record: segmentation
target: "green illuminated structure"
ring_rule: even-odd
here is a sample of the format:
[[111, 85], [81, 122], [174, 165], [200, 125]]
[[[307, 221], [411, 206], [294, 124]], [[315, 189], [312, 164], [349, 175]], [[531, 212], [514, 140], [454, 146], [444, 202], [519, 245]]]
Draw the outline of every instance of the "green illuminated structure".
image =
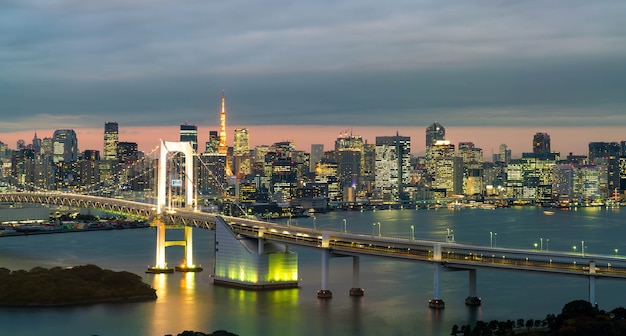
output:
[[215, 261], [214, 284], [218, 284], [256, 290], [268, 289], [291, 288], [298, 287], [298, 265], [297, 254], [289, 250], [287, 246], [266, 241], [262, 238], [240, 236], [234, 233], [229, 226], [222, 218], [218, 216], [215, 229], [216, 235]]

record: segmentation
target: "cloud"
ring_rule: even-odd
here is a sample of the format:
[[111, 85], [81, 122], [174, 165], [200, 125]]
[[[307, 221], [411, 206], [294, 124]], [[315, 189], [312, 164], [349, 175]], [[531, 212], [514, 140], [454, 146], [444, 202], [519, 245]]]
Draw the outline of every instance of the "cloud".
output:
[[434, 119], [455, 126], [508, 125], [626, 125], [626, 75], [626, 26], [622, 24], [626, 4], [612, 1], [474, 1], [470, 2], [396, 1], [391, 5], [378, 1], [262, 1], [110, 1], [90, 2], [71, 0], [44, 1], [3, 1], [0, 5], [0, 30], [11, 34], [0, 34], [0, 61], [3, 65], [0, 81], [0, 132], [29, 129], [38, 124], [53, 123], [59, 128], [115, 120], [131, 125], [172, 125], [187, 120], [200, 123], [215, 122], [222, 87], [226, 89], [230, 121], [243, 125], [302, 124], [317, 125], [381, 125], [428, 124]]

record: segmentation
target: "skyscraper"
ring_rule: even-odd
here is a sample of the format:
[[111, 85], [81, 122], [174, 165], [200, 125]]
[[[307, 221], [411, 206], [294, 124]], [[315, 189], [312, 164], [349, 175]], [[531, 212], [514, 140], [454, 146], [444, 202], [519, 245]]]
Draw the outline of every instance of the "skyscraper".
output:
[[382, 136], [376, 137], [376, 161], [375, 188], [382, 198], [388, 200], [394, 200], [405, 199], [404, 187], [410, 183], [410, 137], [395, 135], [397, 136]]
[[78, 152], [77, 137], [75, 131], [72, 129], [63, 129], [54, 131], [53, 140], [53, 162], [73, 162], [77, 161], [78, 157]]
[[550, 137], [547, 133], [543, 132], [539, 132], [534, 135], [533, 140], [533, 153], [549, 153], [551, 152], [550, 143]]
[[320, 162], [323, 156], [324, 152], [324, 145], [322, 144], [311, 144], [311, 149], [309, 163], [310, 167], [309, 168], [309, 172], [315, 172], [316, 165]]
[[118, 122], [106, 122], [104, 129], [104, 143], [103, 160], [117, 160], [118, 133]]
[[192, 125], [189, 125], [186, 120], [184, 124], [180, 125], [180, 141], [183, 142], [190, 142], [192, 146], [192, 147], [197, 153], [198, 145], [197, 137], [198, 133], [198, 128], [196, 124]]
[[437, 141], [440, 140], [445, 140], [445, 128], [442, 126], [436, 121], [435, 122], [426, 128], [426, 149], [427, 149]]
[[233, 145], [234, 149], [234, 156], [243, 156], [249, 154], [249, 134], [248, 129], [245, 128], [241, 129], [234, 129], [234, 141]]
[[219, 143], [218, 152], [220, 154], [226, 155], [228, 151], [228, 149], [226, 139], [226, 118], [225, 101], [224, 90], [222, 90], [221, 110], [220, 119]]

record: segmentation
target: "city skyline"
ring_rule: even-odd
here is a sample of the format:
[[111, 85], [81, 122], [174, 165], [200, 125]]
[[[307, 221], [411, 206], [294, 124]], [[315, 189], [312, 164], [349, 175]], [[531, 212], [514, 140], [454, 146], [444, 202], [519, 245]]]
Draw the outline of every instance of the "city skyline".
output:
[[[4, 66], [0, 84], [0, 133], [4, 142], [7, 133], [36, 130], [73, 129], [98, 129], [105, 121], [117, 120], [127, 128], [171, 126], [189, 120], [200, 125], [215, 125], [221, 89], [228, 91], [229, 126], [249, 128], [282, 125], [336, 128], [335, 135], [346, 126], [356, 130], [378, 126], [404, 133], [405, 124], [422, 128], [437, 120], [451, 130], [457, 127], [529, 127], [534, 132], [554, 133], [553, 128], [589, 126], [626, 127], [626, 63], [626, 26], [621, 24], [626, 4], [612, 1], [492, 2], [446, 3], [431, 1], [394, 3], [394, 7], [378, 2], [260, 4], [253, 2], [219, 3], [121, 2], [93, 3], [20, 1], [0, 4], [0, 29], [12, 33], [0, 38], [0, 57]], [[473, 141], [488, 152], [482, 139], [466, 137], [458, 141]], [[555, 143], [555, 150], [566, 151]]]
[[[552, 151], [559, 152], [563, 158], [571, 152], [580, 155], [587, 155], [589, 142], [618, 142], [625, 139], [623, 127], [556, 127], [540, 129], [533, 127], [450, 127], [441, 121], [437, 121], [446, 128], [445, 138], [456, 145], [460, 142], [473, 142], [477, 148], [483, 149], [485, 161], [492, 161], [491, 153], [498, 153], [500, 144], [506, 144], [512, 151], [514, 157], [519, 157], [524, 152], [533, 152], [533, 136], [539, 132], [550, 134], [552, 145]], [[329, 127], [298, 125], [248, 126], [227, 125], [227, 144], [232, 147], [235, 129], [246, 128], [249, 132], [250, 149], [260, 145], [269, 145], [282, 141], [293, 141], [298, 149], [309, 152], [312, 144], [323, 144], [325, 150], [333, 150], [335, 140], [343, 135], [352, 133], [360, 136], [369, 143], [375, 143], [376, 136], [391, 136], [397, 134], [411, 137], [412, 153], [423, 155], [425, 150], [425, 133], [427, 125], [410, 127], [351, 127], [341, 126]], [[160, 127], [128, 127], [119, 121], [119, 141], [128, 141], [137, 142], [140, 151], [150, 151], [159, 144], [159, 140], [179, 141], [180, 124]], [[79, 150], [98, 150], [103, 153], [104, 127], [76, 129]], [[14, 149], [18, 140], [24, 140], [28, 145], [36, 131], [38, 138], [51, 137], [56, 129], [49, 130], [37, 130], [0, 134], [0, 140]], [[219, 111], [215, 111], [216, 123], [208, 126], [198, 124], [198, 141], [200, 149], [204, 148], [204, 143], [209, 139], [209, 131], [219, 131]]]

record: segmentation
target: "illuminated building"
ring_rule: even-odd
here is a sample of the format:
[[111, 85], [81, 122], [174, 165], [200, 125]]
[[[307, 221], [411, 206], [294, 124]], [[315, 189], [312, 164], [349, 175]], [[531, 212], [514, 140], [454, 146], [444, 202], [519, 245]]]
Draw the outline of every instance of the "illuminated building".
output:
[[589, 142], [589, 161], [593, 164], [598, 165], [601, 170], [601, 189], [605, 196], [611, 196], [616, 188], [620, 189], [620, 180], [619, 159], [621, 151], [620, 143], [615, 142]]
[[539, 132], [534, 135], [533, 140], [533, 153], [549, 153], [551, 152], [550, 143], [550, 136], [546, 133]]
[[198, 129], [197, 125], [188, 125], [186, 121], [185, 124], [180, 125], [180, 142], [191, 142], [192, 147], [195, 152], [197, 152], [198, 148], [198, 142], [197, 138], [198, 134]]
[[138, 160], [138, 146], [136, 142], [118, 142], [118, 151], [117, 158], [118, 162], [122, 162], [128, 164], [132, 164]]
[[558, 164], [553, 167], [552, 186], [552, 190], [553, 194], [562, 197], [562, 196], [571, 197], [574, 193], [574, 173], [575, 169], [573, 164]]
[[249, 155], [249, 134], [248, 129], [244, 128], [242, 129], [235, 129], [234, 132], [234, 144], [233, 142], [234, 154], [236, 156], [240, 156]]
[[376, 159], [375, 190], [382, 199], [389, 200], [396, 200], [405, 199], [404, 187], [410, 183], [411, 172], [410, 159], [410, 137], [396, 135], [394, 136], [380, 136], [376, 137]]
[[219, 143], [219, 136], [217, 131], [210, 131], [209, 134], [209, 141], [206, 142], [205, 153], [213, 153], [217, 154], [218, 153]]
[[104, 142], [103, 160], [117, 160], [118, 133], [118, 127], [119, 127], [117, 122], [106, 122], [104, 129]]
[[196, 163], [196, 170], [198, 174], [197, 178], [198, 182], [197, 188], [198, 188], [201, 194], [206, 195], [223, 196], [225, 192], [224, 186], [226, 181], [225, 176], [226, 156], [215, 153], [205, 153], [199, 156], [199, 160], [194, 160]]
[[78, 157], [78, 152], [77, 137], [75, 131], [71, 129], [63, 129], [54, 131], [53, 140], [53, 162], [57, 163], [60, 162], [73, 162], [77, 161]]
[[599, 167], [592, 165], [584, 165], [577, 168], [574, 173], [574, 192], [582, 197], [584, 201], [592, 202], [601, 196], [602, 193], [600, 189], [600, 175], [601, 173]]
[[322, 144], [311, 144], [311, 149], [309, 161], [309, 172], [315, 172], [316, 166], [321, 160], [323, 156], [324, 150], [324, 145]]
[[445, 140], [445, 128], [435, 121], [435, 122], [426, 128], [426, 142], [425, 144], [427, 149], [431, 146], [437, 141], [441, 140]]
[[81, 187], [92, 186], [97, 184], [100, 180], [99, 167], [100, 155], [99, 151], [95, 150], [85, 150], [82, 158], [79, 162], [79, 170], [78, 175], [80, 182]]
[[342, 201], [341, 192], [341, 187], [339, 183], [338, 174], [338, 164], [333, 160], [324, 158], [316, 164], [315, 179], [315, 183], [323, 183], [327, 184], [326, 193], [318, 196], [319, 197], [328, 197], [332, 201]]
[[483, 152], [481, 148], [476, 148], [472, 142], [460, 142], [458, 148], [457, 156], [462, 159], [463, 167], [463, 194], [468, 195], [483, 194]]
[[552, 200], [552, 171], [554, 167], [559, 159], [559, 153], [554, 152], [552, 153], [522, 153], [523, 194], [523, 198], [533, 199], [538, 203], [550, 203]]
[[361, 177], [363, 172], [364, 150], [364, 144], [361, 136], [350, 134], [345, 134], [335, 140], [335, 150], [339, 171], [339, 180], [342, 190], [350, 188], [354, 191], [361, 186]]
[[430, 188], [445, 191], [445, 196], [448, 197], [454, 195], [458, 195], [463, 193], [463, 159], [457, 156], [455, 150], [455, 146], [446, 140], [436, 140], [427, 150], [426, 156], [427, 170], [427, 174], [430, 181]]

